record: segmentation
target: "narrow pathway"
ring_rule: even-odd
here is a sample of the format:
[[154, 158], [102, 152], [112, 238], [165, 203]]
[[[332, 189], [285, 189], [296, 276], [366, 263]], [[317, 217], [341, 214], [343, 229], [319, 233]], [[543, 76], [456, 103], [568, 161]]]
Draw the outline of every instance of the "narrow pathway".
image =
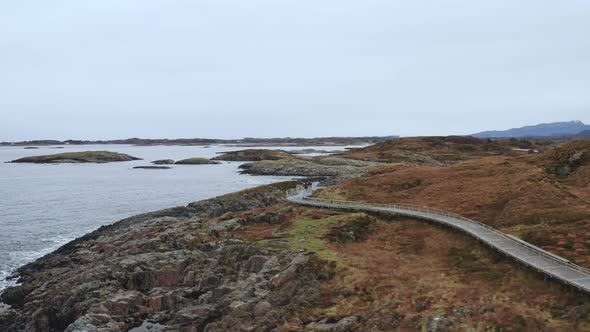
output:
[[553, 254], [508, 234], [503, 233], [487, 225], [455, 214], [440, 210], [408, 204], [372, 204], [360, 202], [325, 199], [310, 197], [312, 193], [311, 189], [296, 188], [288, 193], [287, 200], [296, 204], [325, 208], [352, 210], [371, 212], [380, 212], [396, 214], [434, 222], [462, 231], [522, 264], [534, 269], [565, 284], [570, 285], [577, 289], [590, 294], [590, 270], [577, 265], [559, 256]]

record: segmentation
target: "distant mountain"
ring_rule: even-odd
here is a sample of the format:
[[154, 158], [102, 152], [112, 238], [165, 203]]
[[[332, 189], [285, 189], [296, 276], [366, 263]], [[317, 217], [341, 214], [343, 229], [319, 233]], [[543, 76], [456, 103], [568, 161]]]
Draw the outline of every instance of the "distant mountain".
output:
[[530, 126], [527, 126], [519, 128], [515, 128], [503, 131], [486, 131], [474, 134], [472, 136], [483, 138], [494, 138], [517, 137], [537, 137], [560, 136], [566, 136], [575, 135], [584, 131], [590, 131], [590, 125], [587, 125], [580, 121], [572, 121], [570, 122], [563, 122], [547, 123]]
[[576, 138], [590, 138], [590, 130], [586, 130], [581, 132], [576, 135]]

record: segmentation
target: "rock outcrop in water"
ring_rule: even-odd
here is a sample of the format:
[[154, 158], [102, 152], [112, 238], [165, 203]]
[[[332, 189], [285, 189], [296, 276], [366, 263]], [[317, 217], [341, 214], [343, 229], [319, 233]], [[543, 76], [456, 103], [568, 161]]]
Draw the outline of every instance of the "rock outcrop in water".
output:
[[135, 169], [143, 169], [154, 170], [158, 170], [171, 169], [171, 167], [167, 166], [155, 166], [151, 165], [153, 166], [136, 166], [132, 168]]
[[220, 162], [210, 160], [206, 158], [188, 158], [190, 159], [179, 160], [181, 161], [176, 161], [175, 164], [184, 165], [205, 165], [220, 164]]
[[262, 149], [247, 149], [243, 150], [226, 152], [216, 157], [212, 158], [212, 160], [235, 161], [250, 161], [273, 160], [278, 160], [292, 157], [287, 152], [278, 150]]
[[151, 162], [152, 164], [157, 165], [168, 165], [176, 163], [171, 159], [163, 159], [161, 160], [156, 160]]
[[12, 163], [97, 163], [120, 162], [127, 161], [140, 160], [142, 159], [125, 154], [106, 151], [87, 151], [85, 152], [76, 152], [64, 153], [49, 155], [35, 156], [22, 158], [12, 161]]

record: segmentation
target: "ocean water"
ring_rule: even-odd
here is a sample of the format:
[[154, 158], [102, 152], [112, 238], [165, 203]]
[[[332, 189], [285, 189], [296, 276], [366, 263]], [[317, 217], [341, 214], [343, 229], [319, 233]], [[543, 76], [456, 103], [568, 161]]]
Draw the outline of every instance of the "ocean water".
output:
[[[171, 165], [173, 169], [159, 170], [131, 169], [134, 166], [150, 165], [150, 161], [160, 159], [172, 159], [176, 160], [193, 157], [213, 157], [224, 151], [239, 150], [244, 148], [219, 145], [209, 147], [185, 146], [87, 145], [83, 146], [64, 146], [63, 150], [55, 147], [41, 147], [37, 149], [25, 149], [21, 147], [0, 147], [0, 291], [14, 282], [5, 279], [17, 268], [56, 249], [60, 246], [100, 227], [137, 214], [181, 205], [256, 186], [290, 179], [290, 177], [266, 177], [242, 175], [238, 174], [239, 162], [225, 162], [219, 165]], [[145, 160], [102, 164], [12, 164], [4, 162], [28, 156], [90, 150], [105, 150], [129, 154]], [[316, 147], [323, 150], [342, 150], [342, 147]], [[282, 149], [299, 149], [303, 147], [282, 147]]]

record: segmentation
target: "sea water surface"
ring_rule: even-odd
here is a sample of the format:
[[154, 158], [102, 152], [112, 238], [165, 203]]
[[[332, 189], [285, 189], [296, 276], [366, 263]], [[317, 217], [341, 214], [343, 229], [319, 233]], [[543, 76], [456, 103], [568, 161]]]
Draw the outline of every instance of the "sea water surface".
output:
[[[21, 147], [0, 147], [0, 291], [15, 282], [5, 279], [17, 268], [56, 249], [60, 246], [100, 227], [137, 214], [181, 205], [256, 186], [290, 179], [290, 177], [250, 176], [237, 174], [240, 162], [224, 162], [219, 165], [171, 165], [173, 169], [161, 170], [131, 169], [134, 166], [150, 165], [150, 161], [161, 159], [172, 159], [176, 160], [194, 157], [212, 158], [220, 152], [243, 149], [243, 147], [220, 146], [156, 146], [102, 145], [66, 146], [60, 149], [53, 146], [47, 146], [36, 149], [25, 149]], [[4, 162], [28, 156], [92, 150], [104, 150], [124, 153], [143, 159], [138, 161], [97, 164], [13, 164]], [[327, 150], [342, 150], [343, 147], [324, 147], [316, 149]], [[300, 149], [303, 147], [281, 147], [281, 149]]]

